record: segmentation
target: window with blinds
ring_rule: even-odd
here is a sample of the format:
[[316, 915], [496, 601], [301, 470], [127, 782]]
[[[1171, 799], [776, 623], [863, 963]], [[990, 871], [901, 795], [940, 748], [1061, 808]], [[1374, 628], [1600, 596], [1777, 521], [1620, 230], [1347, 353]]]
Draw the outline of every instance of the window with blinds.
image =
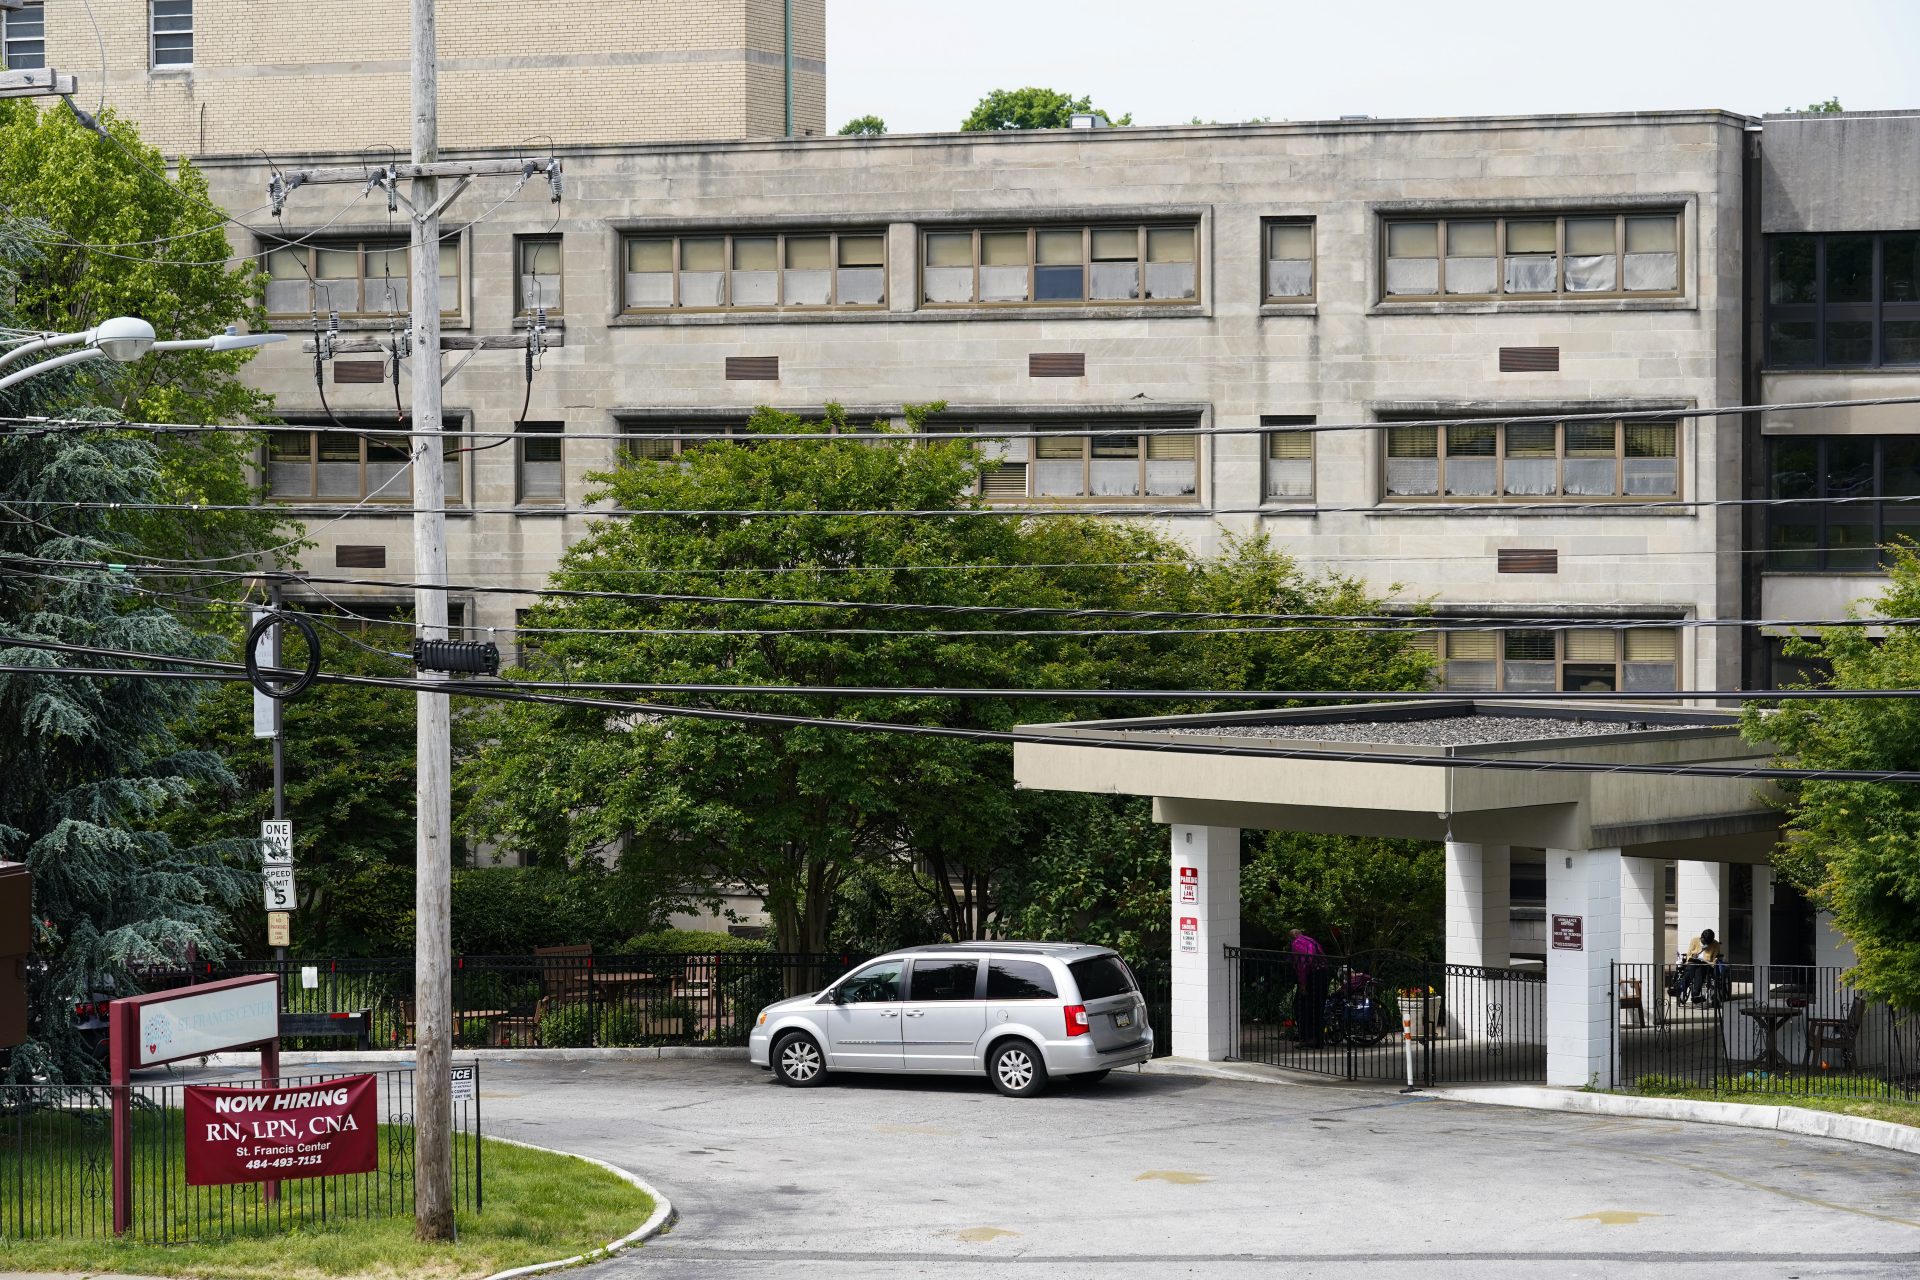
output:
[[1386, 432], [1384, 491], [1387, 501], [1570, 498], [1650, 501], [1679, 495], [1678, 426], [1672, 422], [1592, 422], [1430, 425], [1391, 425]]
[[0, 54], [8, 71], [20, 71], [46, 68], [44, 6], [36, 0], [16, 10], [0, 11]]
[[1647, 214], [1471, 215], [1455, 218], [1395, 218], [1384, 223], [1383, 295], [1388, 299], [1436, 298], [1481, 299], [1504, 297], [1593, 297], [1674, 294], [1680, 293], [1680, 211]]
[[1271, 302], [1294, 302], [1312, 299], [1315, 291], [1314, 268], [1314, 224], [1311, 220], [1295, 221], [1272, 220], [1264, 224], [1265, 254], [1264, 297]]
[[[1267, 431], [1265, 437], [1265, 496], [1268, 501], [1290, 502], [1309, 501], [1314, 497], [1314, 434], [1306, 431], [1281, 429]], [[1297, 427], [1312, 423], [1312, 418], [1262, 416], [1262, 427]]]
[[562, 241], [559, 235], [516, 237], [516, 314], [528, 315], [542, 308], [551, 316], [562, 310]]
[[150, 46], [151, 66], [156, 69], [187, 69], [193, 64], [193, 0], [150, 0]]
[[1197, 226], [1170, 225], [998, 227], [963, 230], [929, 230], [923, 235], [922, 298], [925, 305], [1179, 303], [1197, 298]]
[[886, 304], [885, 235], [876, 229], [853, 232], [707, 233], [680, 235], [629, 235], [624, 242], [623, 311], [635, 312], [683, 309], [776, 310], [794, 308], [878, 308]]
[[[270, 318], [281, 320], [335, 312], [346, 317], [406, 316], [410, 306], [410, 249], [407, 239], [363, 239], [341, 238], [278, 246], [269, 241], [261, 262], [266, 274], [265, 305]], [[439, 253], [439, 290], [442, 316], [456, 316], [462, 313], [460, 242], [457, 236], [442, 241]]]
[[516, 424], [517, 471], [517, 502], [523, 505], [560, 504], [565, 498], [563, 448], [564, 423], [556, 421], [523, 421]]
[[[1198, 500], [1199, 453], [1197, 437], [1190, 435], [1154, 435], [1147, 426], [1089, 436], [1053, 436], [1037, 438], [994, 438], [993, 430], [1089, 429], [1106, 425], [1070, 420], [1033, 420], [974, 425], [958, 428], [979, 437], [977, 448], [984, 463], [977, 491], [989, 501], [1181, 502]], [[1154, 421], [1151, 427], [1198, 425], [1193, 419]]]
[[[394, 434], [370, 435], [324, 429], [330, 422], [287, 415], [288, 428], [268, 428], [264, 470], [269, 500], [281, 502], [407, 504], [412, 500], [412, 442], [406, 421], [395, 426], [391, 419], [343, 418], [350, 428], [391, 426]], [[442, 442], [445, 495], [449, 505], [463, 501], [461, 437], [452, 436]], [[461, 419], [448, 414], [443, 423], [448, 431], [462, 430]]]
[[1416, 637], [1413, 644], [1434, 656], [1441, 687], [1462, 693], [1623, 691], [1628, 692], [1669, 692], [1678, 689], [1679, 629], [1669, 627], [1595, 627], [1554, 631], [1530, 629], [1426, 632]]

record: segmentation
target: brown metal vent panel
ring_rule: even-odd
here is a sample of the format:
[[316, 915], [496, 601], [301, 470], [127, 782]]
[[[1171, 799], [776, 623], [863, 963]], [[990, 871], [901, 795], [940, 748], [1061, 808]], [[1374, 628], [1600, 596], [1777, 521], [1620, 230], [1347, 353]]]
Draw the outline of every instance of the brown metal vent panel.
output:
[[745, 357], [747, 356], [725, 358], [725, 379], [730, 380], [779, 380], [779, 356]]
[[1497, 550], [1497, 572], [1504, 573], [1558, 574], [1558, 552], [1554, 549], [1515, 549], [1503, 548]]
[[1499, 372], [1557, 372], [1560, 368], [1560, 349], [1556, 346], [1535, 347], [1499, 347]]
[[350, 360], [336, 359], [333, 363], [334, 380], [338, 384], [379, 384], [385, 381], [386, 365], [383, 360]]
[[386, 549], [385, 545], [363, 545], [341, 544], [336, 546], [336, 568], [360, 568], [383, 569], [387, 566]]
[[1085, 375], [1085, 354], [1078, 352], [1062, 353], [1029, 353], [1029, 377], [1080, 377]]

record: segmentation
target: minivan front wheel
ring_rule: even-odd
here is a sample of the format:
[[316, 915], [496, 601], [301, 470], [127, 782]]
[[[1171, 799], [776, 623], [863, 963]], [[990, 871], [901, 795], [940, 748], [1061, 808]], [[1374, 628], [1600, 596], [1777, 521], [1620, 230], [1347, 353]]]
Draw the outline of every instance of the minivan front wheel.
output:
[[772, 1063], [774, 1076], [781, 1084], [793, 1087], [812, 1087], [823, 1083], [826, 1073], [823, 1055], [817, 1043], [804, 1033], [795, 1032], [783, 1037], [772, 1048]]
[[1037, 1050], [1025, 1041], [1007, 1041], [995, 1049], [989, 1061], [989, 1075], [996, 1089], [1004, 1095], [1012, 1097], [1030, 1097], [1045, 1089], [1048, 1077], [1045, 1066]]

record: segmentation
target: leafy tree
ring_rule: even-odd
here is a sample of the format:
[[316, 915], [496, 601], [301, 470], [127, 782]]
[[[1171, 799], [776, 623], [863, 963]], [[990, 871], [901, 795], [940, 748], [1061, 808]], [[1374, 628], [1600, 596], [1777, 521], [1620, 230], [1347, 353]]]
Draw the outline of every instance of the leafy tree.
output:
[[1296, 832], [1256, 832], [1247, 843], [1249, 855], [1241, 872], [1244, 916], [1278, 938], [1289, 927], [1301, 927], [1329, 950], [1346, 953], [1382, 949], [1396, 950], [1439, 960], [1444, 944], [1443, 846], [1432, 842], [1310, 835]]
[[1818, 114], [1841, 113], [1844, 109], [1836, 95], [1822, 102], [1812, 103], [1803, 108], [1797, 109], [1789, 107], [1784, 110], [1788, 112], [1795, 112], [1805, 114]]
[[887, 125], [883, 118], [870, 114], [851, 119], [837, 131], [839, 136], [878, 136], [887, 134]]
[[[1787, 823], [1774, 861], [1782, 876], [1801, 890], [1852, 942], [1859, 961], [1850, 978], [1865, 995], [1908, 1007], [1920, 1004], [1920, 789], [1910, 784], [1819, 780], [1784, 784]], [[1920, 706], [1909, 698], [1785, 701], [1777, 710], [1747, 709], [1743, 722], [1750, 738], [1777, 744], [1781, 763], [1798, 767], [1871, 770], [1920, 770]], [[1828, 663], [1831, 673], [1817, 688], [1906, 690], [1920, 686], [1920, 633], [1909, 627], [1888, 627], [1884, 639], [1869, 637], [1863, 627], [1825, 628], [1817, 638], [1789, 640], [1787, 654]], [[1920, 616], [1920, 549], [1904, 544], [1894, 549], [1889, 587], [1873, 604], [1877, 615], [1899, 618]]]
[[[322, 683], [284, 706], [287, 812], [295, 826], [299, 868], [295, 939], [299, 949], [326, 954], [387, 954], [395, 937], [409, 934], [415, 859], [413, 697], [404, 691]], [[252, 736], [252, 686], [235, 682], [208, 695], [181, 728], [181, 736], [194, 747], [225, 752], [232, 773], [196, 789], [191, 801], [172, 816], [168, 828], [182, 839], [195, 842], [249, 834], [272, 813], [272, 741]], [[331, 672], [392, 676], [409, 674], [410, 667], [322, 630], [324, 665]], [[238, 914], [235, 933], [255, 954], [264, 954], [264, 921], [256, 908]], [[376, 630], [370, 638], [378, 648], [384, 632]]]
[[[170, 729], [196, 697], [193, 681], [59, 676], [59, 668], [94, 666], [91, 660], [13, 643], [30, 640], [206, 657], [217, 648], [111, 570], [48, 569], [34, 561], [116, 558], [119, 534], [110, 512], [78, 507], [49, 512], [40, 502], [150, 503], [162, 486], [160, 451], [148, 440], [110, 431], [32, 433], [0, 432], [0, 480], [19, 515], [0, 524], [0, 662], [46, 670], [0, 675], [0, 724], [9, 744], [0, 778], [0, 858], [24, 862], [33, 874], [34, 956], [29, 969], [29, 1041], [8, 1055], [8, 1081], [96, 1079], [100, 1071], [74, 1031], [71, 1006], [106, 988], [121, 993], [137, 988], [136, 967], [177, 961], [191, 949], [215, 959], [228, 949], [221, 932], [225, 907], [258, 887], [237, 865], [256, 846], [252, 840], [177, 843], [157, 827], [160, 815], [198, 783], [221, 783], [230, 777], [217, 755], [183, 746]], [[63, 408], [86, 394], [86, 379], [57, 372], [0, 394], [0, 414], [36, 414]], [[0, 298], [15, 286], [15, 263], [30, 262], [45, 228], [0, 221]]]
[[[25, 99], [0, 102], [0, 186], [11, 214], [22, 220], [39, 252], [17, 266], [13, 324], [26, 328], [61, 332], [84, 329], [121, 314], [147, 319], [163, 338], [207, 336], [235, 323], [264, 327], [259, 271], [249, 263], [228, 267], [233, 252], [202, 175], [184, 159], [170, 178], [160, 151], [141, 142], [134, 127], [108, 110], [99, 121], [109, 138], [87, 129], [65, 105], [45, 108]], [[270, 417], [272, 398], [241, 383], [237, 373], [252, 351], [156, 353], [122, 367], [100, 360], [90, 371], [88, 400], [131, 420], [173, 423], [258, 421]], [[254, 496], [246, 468], [261, 440], [243, 432], [161, 437], [159, 443], [156, 500], [244, 507]], [[177, 513], [125, 513], [114, 522], [121, 537], [156, 555], [205, 556], [286, 542], [298, 532], [269, 508], [247, 511], [205, 511], [186, 521]]]
[[983, 97], [960, 127], [964, 131], [985, 131], [1068, 128], [1073, 114], [1090, 112], [1116, 127], [1132, 124], [1131, 112], [1114, 120], [1105, 110], [1092, 107], [1090, 96], [1076, 97], [1046, 88], [1027, 87], [1013, 90], [997, 89]]

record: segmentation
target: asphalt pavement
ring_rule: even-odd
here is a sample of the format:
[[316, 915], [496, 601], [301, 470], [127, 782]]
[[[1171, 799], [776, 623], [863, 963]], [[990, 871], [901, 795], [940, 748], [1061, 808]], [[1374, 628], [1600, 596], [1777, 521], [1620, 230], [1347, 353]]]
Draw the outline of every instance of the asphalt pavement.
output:
[[595, 1156], [636, 1172], [672, 1198], [680, 1218], [670, 1232], [631, 1254], [573, 1274], [616, 1278], [855, 1277], [1221, 1277], [1604, 1277], [1608, 1280], [1807, 1277], [1911, 1277], [1920, 1273], [1920, 1158], [1846, 1143], [1697, 1124], [1518, 1111], [1320, 1084], [1287, 1086], [1118, 1071], [1100, 1086], [1060, 1087], [1035, 1100], [1003, 1099], [982, 1080], [844, 1076], [817, 1090], [786, 1090], [740, 1060], [547, 1063], [530, 1058], [485, 1063], [481, 1073], [486, 1132]]

